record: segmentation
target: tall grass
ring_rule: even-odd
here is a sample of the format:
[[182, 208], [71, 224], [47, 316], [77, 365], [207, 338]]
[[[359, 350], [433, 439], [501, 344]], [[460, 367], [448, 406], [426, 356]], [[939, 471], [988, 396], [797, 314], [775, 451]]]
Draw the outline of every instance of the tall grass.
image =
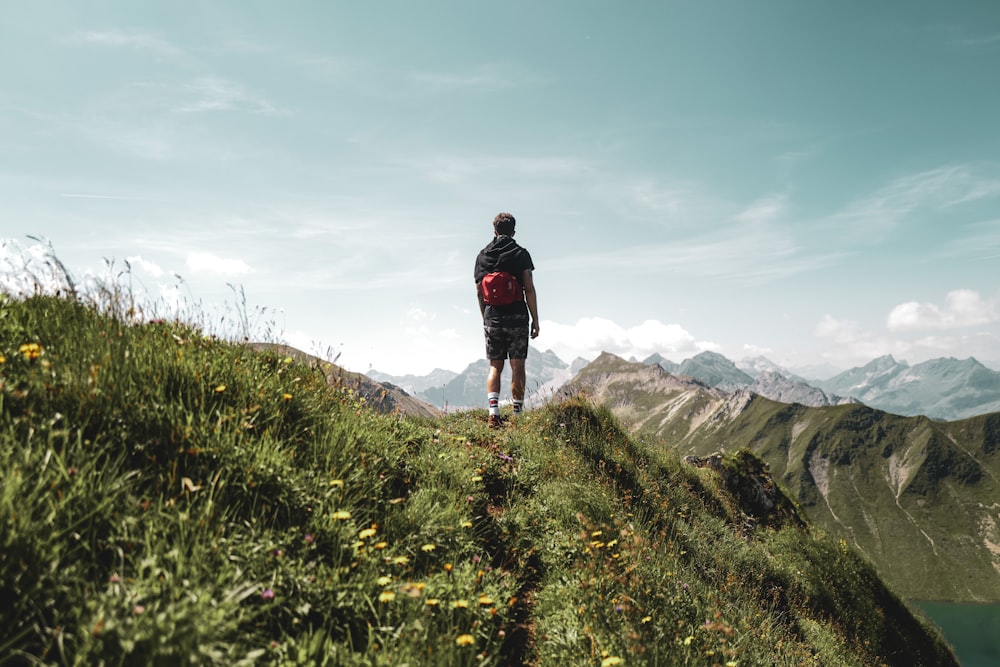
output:
[[[672, 454], [627, 436], [608, 412], [573, 398], [528, 412], [502, 432], [488, 430], [484, 411], [462, 412], [434, 421], [375, 413], [348, 387], [289, 357], [218, 339], [182, 321], [140, 320], [126, 296], [109, 288], [106, 302], [87, 301], [75, 293], [4, 296], [0, 302], [0, 610], [0, 661], [16, 664], [536, 665], [955, 665], [940, 637], [923, 627], [847, 545], [826, 540], [791, 520], [759, 521], [747, 530], [745, 513], [717, 472], [685, 466]], [[755, 472], [751, 461], [731, 456], [726, 464]]]

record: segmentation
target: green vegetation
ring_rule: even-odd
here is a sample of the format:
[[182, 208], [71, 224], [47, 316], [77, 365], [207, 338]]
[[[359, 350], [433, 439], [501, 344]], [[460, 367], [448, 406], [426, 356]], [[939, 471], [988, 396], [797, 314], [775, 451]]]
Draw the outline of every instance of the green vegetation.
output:
[[677, 455], [629, 437], [609, 411], [574, 398], [529, 413], [501, 432], [487, 429], [483, 410], [430, 419], [377, 413], [333, 375], [273, 350], [225, 342], [179, 322], [139, 321], [114, 298], [98, 308], [74, 297], [0, 298], [0, 617], [0, 660], [15, 664], [536, 665], [956, 665], [949, 648], [885, 587], [869, 564], [843, 541], [825, 539], [799, 524], [786, 500], [775, 517], [749, 516], [732, 485], [749, 478], [776, 493], [759, 460], [747, 453], [724, 458], [722, 471], [682, 464]]
[[608, 356], [583, 369], [566, 390], [583, 392], [597, 404], [608, 407], [635, 435], [679, 454], [705, 456], [722, 449], [732, 452], [748, 449], [769, 464], [771, 473], [813, 524], [835, 539], [845, 540], [870, 560], [895, 592], [911, 600], [1000, 602], [1000, 448], [1000, 412], [952, 422], [894, 415], [859, 404], [819, 407], [780, 403], [746, 392], [728, 395], [671, 377], [661, 370]]

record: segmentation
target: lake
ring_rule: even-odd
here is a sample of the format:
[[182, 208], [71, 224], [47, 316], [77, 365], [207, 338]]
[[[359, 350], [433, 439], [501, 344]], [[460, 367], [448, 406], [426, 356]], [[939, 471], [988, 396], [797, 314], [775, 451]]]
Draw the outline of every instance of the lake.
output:
[[915, 606], [926, 614], [941, 630], [945, 638], [953, 647], [962, 667], [997, 667], [1000, 663], [1000, 604], [972, 604], [929, 602], [913, 602]]

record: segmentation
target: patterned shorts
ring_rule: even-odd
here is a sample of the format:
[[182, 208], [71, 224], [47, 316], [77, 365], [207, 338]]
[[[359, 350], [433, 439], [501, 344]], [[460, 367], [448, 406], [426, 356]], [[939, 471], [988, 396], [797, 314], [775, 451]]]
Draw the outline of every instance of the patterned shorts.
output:
[[526, 359], [528, 352], [529, 327], [494, 327], [484, 326], [486, 345], [486, 355], [488, 360], [517, 359]]

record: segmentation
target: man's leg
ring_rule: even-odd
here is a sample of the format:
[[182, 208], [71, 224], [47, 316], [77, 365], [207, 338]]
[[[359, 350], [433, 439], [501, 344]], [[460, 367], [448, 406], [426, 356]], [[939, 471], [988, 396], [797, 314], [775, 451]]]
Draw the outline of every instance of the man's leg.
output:
[[518, 359], [512, 358], [510, 361], [512, 375], [511, 386], [511, 395], [515, 414], [520, 413], [523, 405], [526, 380], [525, 359]]
[[499, 397], [501, 382], [501, 377], [505, 363], [503, 359], [496, 359], [494, 360], [489, 360], [490, 366], [486, 384], [488, 398], [489, 414], [492, 416], [499, 416]]

